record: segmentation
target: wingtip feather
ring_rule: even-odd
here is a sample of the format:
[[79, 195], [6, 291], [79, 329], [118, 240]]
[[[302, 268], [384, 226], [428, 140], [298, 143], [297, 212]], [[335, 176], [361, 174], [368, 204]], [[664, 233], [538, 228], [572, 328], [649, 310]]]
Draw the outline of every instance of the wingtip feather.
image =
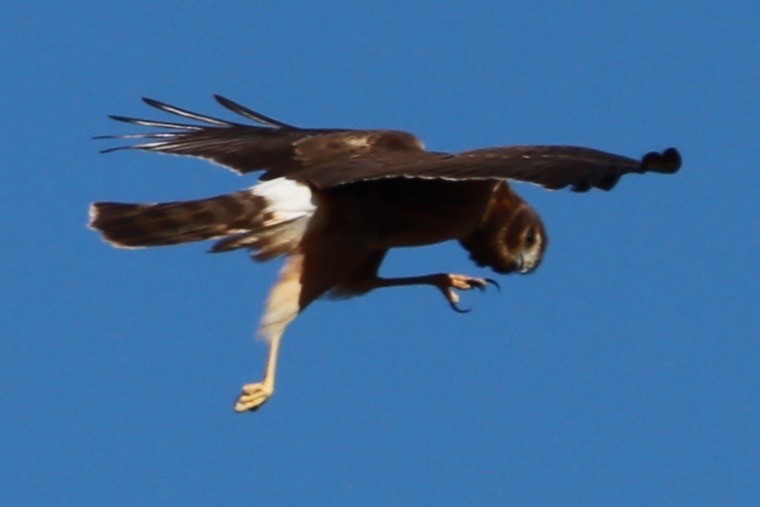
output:
[[151, 107], [167, 112], [170, 112], [171, 106], [161, 101], [148, 97], [143, 96], [141, 99], [144, 103]]
[[682, 164], [682, 159], [678, 150], [673, 147], [665, 149], [662, 153], [656, 152], [652, 152], [648, 153], [642, 158], [641, 167], [644, 171], [650, 171], [662, 173], [674, 173], [678, 171]]
[[296, 127], [267, 116], [253, 110], [219, 94], [213, 94], [214, 99], [221, 105], [227, 109], [246, 118], [266, 126], [288, 129], [295, 129]]

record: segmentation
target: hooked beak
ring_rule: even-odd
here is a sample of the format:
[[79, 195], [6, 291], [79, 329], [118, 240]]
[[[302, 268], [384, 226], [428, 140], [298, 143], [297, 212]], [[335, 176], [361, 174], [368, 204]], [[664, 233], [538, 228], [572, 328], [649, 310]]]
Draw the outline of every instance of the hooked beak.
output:
[[516, 270], [521, 274], [529, 274], [535, 270], [539, 266], [540, 262], [536, 262], [530, 263], [526, 261], [524, 254], [520, 254], [517, 260], [517, 265]]

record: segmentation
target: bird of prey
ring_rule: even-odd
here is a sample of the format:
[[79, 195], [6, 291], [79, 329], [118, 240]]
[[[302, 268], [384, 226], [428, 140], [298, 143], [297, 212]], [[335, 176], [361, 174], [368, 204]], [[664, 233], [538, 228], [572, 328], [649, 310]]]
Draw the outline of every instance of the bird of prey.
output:
[[610, 190], [625, 173], [675, 173], [682, 163], [676, 148], [647, 153], [640, 160], [575, 146], [517, 146], [490, 148], [454, 153], [427, 151], [420, 139], [404, 131], [296, 127], [266, 116], [216, 94], [217, 102], [248, 122], [224, 120], [146, 98], [147, 105], [182, 118], [186, 121], [164, 121], [111, 116], [114, 120], [161, 130], [99, 138], [134, 140], [137, 144], [103, 150], [131, 149], [205, 158], [242, 174], [263, 171], [257, 184], [244, 190], [205, 199], [156, 203], [97, 202], [91, 205], [89, 225], [114, 246], [128, 248], [162, 246], [217, 238], [210, 252], [248, 249], [255, 260], [266, 261], [284, 255], [285, 262], [266, 302], [258, 333], [268, 342], [268, 356], [262, 381], [245, 385], [234, 407], [239, 412], [256, 410], [273, 395], [279, 346], [286, 327], [314, 300], [330, 292], [345, 296], [358, 295], [383, 287], [426, 285], [437, 287], [454, 310], [461, 311], [458, 292], [497, 284], [488, 278], [446, 273], [390, 278], [378, 276], [379, 267], [390, 248], [428, 245], [457, 239], [476, 264], [499, 273], [530, 273], [540, 265], [548, 241], [545, 227], [535, 210], [512, 190], [508, 180], [534, 183], [551, 190], [566, 188], [582, 193], [592, 188]]

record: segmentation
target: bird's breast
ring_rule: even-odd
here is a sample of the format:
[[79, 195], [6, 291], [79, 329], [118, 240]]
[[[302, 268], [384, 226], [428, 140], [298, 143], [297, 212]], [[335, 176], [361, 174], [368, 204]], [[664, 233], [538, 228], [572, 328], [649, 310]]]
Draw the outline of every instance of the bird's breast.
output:
[[420, 246], [460, 238], [468, 234], [478, 225], [488, 203], [495, 181], [460, 181], [395, 178], [384, 180], [367, 181], [338, 187], [325, 192], [321, 199], [329, 210], [325, 226], [341, 228], [346, 234], [360, 234], [371, 239], [376, 246], [386, 248], [406, 246]]

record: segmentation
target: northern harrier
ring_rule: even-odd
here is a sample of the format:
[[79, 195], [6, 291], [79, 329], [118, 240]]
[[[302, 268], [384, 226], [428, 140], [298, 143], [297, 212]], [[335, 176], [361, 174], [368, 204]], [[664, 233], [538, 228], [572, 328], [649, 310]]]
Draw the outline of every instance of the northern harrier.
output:
[[361, 295], [377, 288], [427, 284], [440, 290], [453, 309], [460, 311], [456, 290], [484, 289], [492, 279], [443, 273], [386, 279], [377, 275], [388, 249], [458, 240], [476, 264], [501, 273], [528, 273], [539, 267], [548, 239], [540, 216], [512, 190], [507, 180], [531, 182], [552, 190], [568, 187], [580, 193], [595, 188], [610, 190], [625, 173], [676, 173], [682, 162], [676, 148], [649, 153], [639, 160], [590, 149], [570, 146], [522, 146], [491, 148], [456, 153], [426, 152], [421, 141], [411, 133], [389, 130], [318, 129], [295, 127], [263, 115], [223, 97], [215, 96], [220, 105], [254, 123], [237, 123], [200, 114], [146, 98], [147, 105], [190, 120], [191, 124], [113, 116], [114, 120], [163, 130], [158, 132], [110, 136], [100, 138], [139, 139], [138, 144], [104, 150], [134, 149], [206, 158], [243, 174], [263, 170], [259, 183], [242, 191], [200, 200], [142, 204], [96, 202], [90, 208], [90, 226], [100, 231], [108, 242], [117, 247], [150, 247], [219, 238], [210, 252], [248, 248], [257, 262], [283, 255], [287, 258], [268, 299], [258, 332], [270, 346], [263, 381], [245, 385], [234, 409], [239, 412], [257, 409], [273, 394], [279, 344], [287, 325], [311, 302], [330, 291], [344, 295]]

